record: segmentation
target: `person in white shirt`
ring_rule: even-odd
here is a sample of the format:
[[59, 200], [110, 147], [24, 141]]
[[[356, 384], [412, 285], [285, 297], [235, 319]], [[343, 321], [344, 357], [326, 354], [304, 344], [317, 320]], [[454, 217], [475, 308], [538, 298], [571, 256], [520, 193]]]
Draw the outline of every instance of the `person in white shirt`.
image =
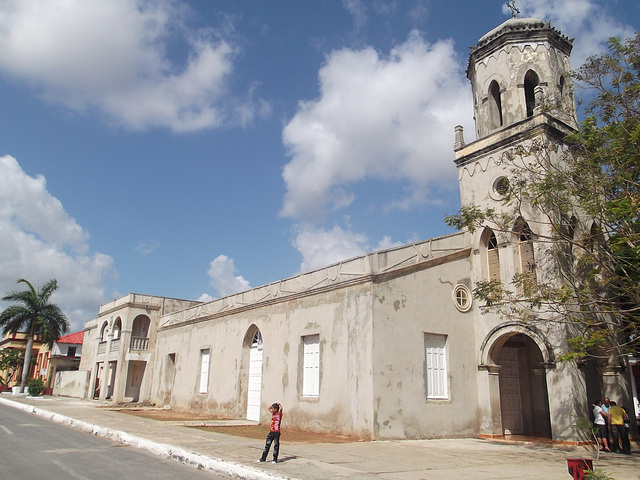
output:
[[609, 447], [608, 438], [607, 417], [607, 413], [603, 410], [602, 406], [602, 402], [600, 400], [596, 400], [593, 405], [594, 424], [597, 429], [596, 433], [596, 437], [598, 441], [601, 451], [611, 451]]

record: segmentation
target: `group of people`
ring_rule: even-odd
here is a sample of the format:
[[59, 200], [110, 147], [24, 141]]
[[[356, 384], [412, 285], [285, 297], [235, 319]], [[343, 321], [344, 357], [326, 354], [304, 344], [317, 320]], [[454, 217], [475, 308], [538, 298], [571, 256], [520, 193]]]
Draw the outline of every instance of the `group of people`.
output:
[[596, 428], [596, 436], [600, 450], [609, 452], [616, 451], [626, 454], [630, 454], [629, 429], [629, 418], [627, 409], [617, 405], [615, 401], [612, 401], [606, 396], [603, 403], [601, 400], [596, 400], [593, 405], [594, 424]]

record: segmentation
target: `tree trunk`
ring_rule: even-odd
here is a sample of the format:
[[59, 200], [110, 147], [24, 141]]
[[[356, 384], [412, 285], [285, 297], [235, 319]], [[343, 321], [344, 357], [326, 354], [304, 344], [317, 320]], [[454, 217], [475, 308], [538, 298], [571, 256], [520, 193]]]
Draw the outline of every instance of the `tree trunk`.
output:
[[25, 387], [29, 372], [31, 360], [31, 356], [32, 348], [34, 341], [33, 335], [29, 335], [26, 347], [22, 373], [20, 389], [20, 393], [24, 393]]

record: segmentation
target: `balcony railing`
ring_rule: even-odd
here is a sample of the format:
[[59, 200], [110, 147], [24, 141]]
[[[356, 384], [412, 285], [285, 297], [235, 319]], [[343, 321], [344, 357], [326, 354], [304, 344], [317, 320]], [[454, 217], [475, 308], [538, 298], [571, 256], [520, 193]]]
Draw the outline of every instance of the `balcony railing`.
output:
[[144, 351], [148, 350], [149, 338], [147, 337], [136, 337], [132, 336], [131, 339], [130, 347], [130, 351]]
[[107, 341], [100, 341], [98, 347], [98, 354], [103, 354], [107, 351], [106, 350]]
[[118, 352], [120, 349], [120, 345], [121, 341], [120, 338], [116, 338], [118, 339], [112, 339], [110, 346], [110, 352]]

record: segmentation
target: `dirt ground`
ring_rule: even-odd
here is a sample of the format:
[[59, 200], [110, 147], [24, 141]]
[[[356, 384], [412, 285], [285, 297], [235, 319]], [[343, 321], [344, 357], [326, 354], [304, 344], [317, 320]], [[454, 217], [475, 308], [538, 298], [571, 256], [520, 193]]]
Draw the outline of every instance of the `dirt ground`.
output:
[[[362, 441], [362, 439], [355, 437], [335, 434], [311, 432], [287, 428], [283, 423], [281, 438], [288, 443], [348, 443]], [[249, 426], [230, 426], [208, 427], [193, 427], [201, 430], [239, 436], [256, 439], [265, 439], [269, 429], [269, 425], [253, 425]]]
[[[362, 441], [365, 440], [354, 436], [325, 433], [312, 432], [295, 429], [286, 428], [286, 423], [283, 423], [282, 436], [282, 440], [291, 443], [348, 443]], [[147, 409], [124, 408], [115, 410], [124, 413], [161, 421], [190, 421], [223, 420], [228, 418], [217, 416], [177, 412], [165, 409]], [[268, 425], [239, 425], [237, 426], [195, 426], [191, 427], [205, 431], [209, 431], [255, 439], [264, 439], [269, 429]]]
[[208, 414], [206, 415], [191, 413], [176, 412], [172, 410], [156, 408], [135, 408], [128, 407], [124, 408], [108, 408], [112, 410], [141, 417], [162, 421], [198, 421], [231, 419], [227, 417], [217, 416]]

